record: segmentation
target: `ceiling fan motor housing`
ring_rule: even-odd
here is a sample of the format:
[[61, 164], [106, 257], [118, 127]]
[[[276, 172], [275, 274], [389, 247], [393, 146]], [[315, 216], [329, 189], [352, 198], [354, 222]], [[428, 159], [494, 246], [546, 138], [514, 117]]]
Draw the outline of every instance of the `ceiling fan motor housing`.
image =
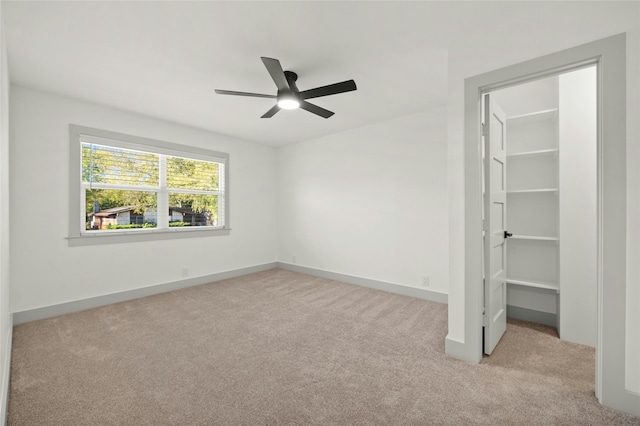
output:
[[284, 71], [284, 74], [290, 88], [292, 92], [298, 93], [300, 91], [297, 87], [296, 83], [298, 76], [295, 72], [289, 71]]

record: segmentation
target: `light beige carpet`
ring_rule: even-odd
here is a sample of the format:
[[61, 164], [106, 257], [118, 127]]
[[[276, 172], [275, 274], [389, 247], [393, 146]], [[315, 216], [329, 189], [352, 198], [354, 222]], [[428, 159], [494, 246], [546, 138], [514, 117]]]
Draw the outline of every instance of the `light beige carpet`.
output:
[[9, 419], [11, 425], [371, 425], [481, 424], [640, 425], [640, 420], [600, 406], [594, 396], [594, 350], [562, 341], [545, 330], [519, 322], [511, 323], [503, 340], [493, 355], [477, 366], [445, 356], [447, 306], [282, 270], [270, 271], [17, 326], [14, 331]]

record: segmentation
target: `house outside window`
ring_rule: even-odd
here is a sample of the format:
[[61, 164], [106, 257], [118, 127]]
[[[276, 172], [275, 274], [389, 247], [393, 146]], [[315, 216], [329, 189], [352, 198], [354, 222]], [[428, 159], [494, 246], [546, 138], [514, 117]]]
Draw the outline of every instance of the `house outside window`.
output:
[[75, 197], [79, 204], [80, 218], [70, 219], [70, 238], [92, 237], [98, 235], [132, 235], [228, 230], [228, 154], [94, 129], [70, 125], [72, 160], [72, 177], [72, 185], [80, 197]]

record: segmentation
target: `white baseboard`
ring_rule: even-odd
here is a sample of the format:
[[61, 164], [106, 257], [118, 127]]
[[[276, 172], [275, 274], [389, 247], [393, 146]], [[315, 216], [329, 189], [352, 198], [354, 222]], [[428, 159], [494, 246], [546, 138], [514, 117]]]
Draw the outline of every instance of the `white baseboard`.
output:
[[482, 357], [478, 359], [476, 351], [469, 351], [469, 347], [462, 341], [447, 335], [445, 339], [445, 353], [450, 356], [459, 359], [473, 363], [478, 363], [481, 361]]
[[12, 343], [13, 316], [9, 314], [9, 321], [6, 345], [5, 348], [5, 361], [2, 367], [2, 374], [1, 372], [2, 381], [0, 391], [0, 419], [2, 419], [2, 424], [6, 426], [8, 418], [8, 407], [10, 384], [10, 373], [11, 365]]
[[279, 268], [335, 280], [398, 294], [446, 304], [449, 300], [446, 293], [380, 281], [328, 271], [280, 262], [273, 262], [264, 264], [192, 278], [115, 293], [33, 309], [13, 313], [13, 324], [18, 325], [24, 323], [53, 317], [144, 297], [193, 286], [200, 285], [275, 268]]
[[13, 321], [14, 325], [53, 317], [107, 305], [131, 300], [139, 298], [163, 293], [184, 288], [200, 285], [222, 280], [258, 272], [276, 268], [278, 263], [272, 262], [228, 271], [161, 284], [110, 294], [38, 308], [13, 313]]
[[557, 327], [558, 321], [556, 314], [511, 305], [507, 305], [507, 317], [529, 322], [545, 325], [553, 327]]
[[329, 271], [293, 264], [281, 262], [277, 262], [277, 267], [283, 269], [334, 280], [393, 293], [446, 304], [448, 303], [448, 294], [441, 292], [380, 281]]

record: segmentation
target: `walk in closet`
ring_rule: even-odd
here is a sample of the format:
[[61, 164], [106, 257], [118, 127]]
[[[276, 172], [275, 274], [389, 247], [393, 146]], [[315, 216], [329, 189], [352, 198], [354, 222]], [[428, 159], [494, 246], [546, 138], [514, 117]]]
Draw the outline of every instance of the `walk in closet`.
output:
[[596, 121], [596, 69], [591, 67], [493, 92], [489, 95], [502, 109], [506, 117], [506, 230], [510, 234], [506, 243], [507, 316], [556, 326], [562, 339], [595, 346], [597, 289], [596, 284], [597, 187], [596, 150], [597, 130]]

